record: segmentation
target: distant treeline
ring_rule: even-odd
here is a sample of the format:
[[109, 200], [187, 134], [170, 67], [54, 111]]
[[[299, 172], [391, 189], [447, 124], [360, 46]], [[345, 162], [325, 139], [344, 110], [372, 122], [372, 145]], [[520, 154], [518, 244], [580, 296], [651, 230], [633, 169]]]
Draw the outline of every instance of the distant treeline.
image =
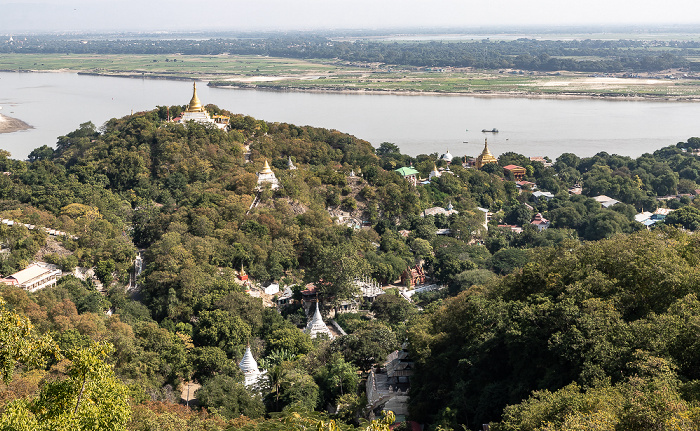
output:
[[191, 40], [63, 40], [41, 37], [18, 38], [0, 45], [0, 53], [60, 53], [83, 54], [159, 54], [212, 55], [225, 54], [264, 55], [276, 57], [336, 59], [352, 62], [362, 62], [419, 67], [470, 67], [491, 69], [512, 68], [535, 71], [550, 71], [563, 70], [606, 73], [611, 72], [651, 72], [674, 68], [700, 70], [700, 62], [689, 59], [700, 55], [700, 42], [694, 41], [575, 40], [568, 41], [521, 39], [510, 41], [412, 42], [340, 41], [317, 35], [295, 35], [278, 37], [258, 38]]

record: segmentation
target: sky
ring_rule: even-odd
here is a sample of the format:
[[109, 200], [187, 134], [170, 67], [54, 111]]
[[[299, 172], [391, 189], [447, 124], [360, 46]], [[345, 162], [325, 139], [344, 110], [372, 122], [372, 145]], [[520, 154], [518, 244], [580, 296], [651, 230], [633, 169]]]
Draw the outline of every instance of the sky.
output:
[[162, 31], [226, 31], [354, 29], [429, 28], [511, 26], [555, 26], [601, 24], [605, 25], [654, 24], [700, 24], [700, 0], [482, 0], [225, 0], [221, 1], [181, 0], [0, 0], [0, 34], [55, 32]]

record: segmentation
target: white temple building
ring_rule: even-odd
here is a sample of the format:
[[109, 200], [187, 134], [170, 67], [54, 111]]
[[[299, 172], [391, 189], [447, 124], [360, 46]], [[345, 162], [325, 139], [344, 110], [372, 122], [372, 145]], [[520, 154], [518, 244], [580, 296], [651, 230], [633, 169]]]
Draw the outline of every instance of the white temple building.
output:
[[312, 338], [316, 338], [320, 334], [326, 334], [330, 339], [334, 338], [333, 334], [330, 331], [326, 325], [323, 321], [319, 308], [318, 301], [316, 303], [316, 309], [314, 314], [312, 318], [308, 323], [304, 332]]
[[297, 168], [293, 163], [291, 157], [292, 156], [288, 156], [288, 169], [291, 170], [296, 170]]
[[279, 182], [274, 173], [271, 169], [266, 159], [263, 169], [258, 173], [258, 177], [257, 184], [258, 188], [262, 188], [265, 183], [270, 184], [272, 190], [279, 188]]
[[185, 124], [190, 121], [194, 121], [203, 124], [211, 124], [216, 126], [221, 129], [225, 129], [228, 125], [228, 117], [221, 116], [217, 116], [217, 118], [222, 121], [217, 121], [210, 117], [209, 113], [203, 107], [197, 95], [196, 82], [193, 82], [193, 95], [188, 105], [187, 109], [183, 112], [179, 121], [180, 123]]
[[239, 363], [239, 367], [243, 373], [245, 379], [243, 384], [247, 387], [251, 387], [256, 385], [256, 384], [265, 373], [266, 372], [262, 372], [258, 369], [258, 365], [251, 352], [250, 345], [248, 345], [246, 349], [245, 353], [242, 359]]

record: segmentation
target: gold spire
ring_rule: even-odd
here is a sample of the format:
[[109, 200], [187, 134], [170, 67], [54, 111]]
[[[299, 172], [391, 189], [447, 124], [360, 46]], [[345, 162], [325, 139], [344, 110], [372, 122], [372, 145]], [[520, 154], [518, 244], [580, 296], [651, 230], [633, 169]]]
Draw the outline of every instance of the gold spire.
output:
[[489, 163], [497, 163], [498, 161], [494, 155], [490, 152], [488, 146], [487, 140], [485, 137], [485, 144], [484, 149], [480, 155], [478, 156], [476, 161], [475, 166], [478, 169]]
[[262, 171], [259, 173], [264, 174], [269, 174], [273, 173], [268, 163], [267, 159], [265, 159], [265, 162]]
[[435, 163], [434, 162], [434, 167], [433, 171], [435, 172], [439, 171], [438, 170]]
[[485, 145], [484, 149], [481, 154], [484, 156], [488, 155], [492, 157], [494, 157], [493, 156], [489, 150], [488, 147], [487, 138], [485, 138]]
[[203, 112], [204, 110], [199, 99], [197, 95], [196, 84], [196, 82], [193, 82], [193, 96], [189, 103], [187, 110], [187, 112]]

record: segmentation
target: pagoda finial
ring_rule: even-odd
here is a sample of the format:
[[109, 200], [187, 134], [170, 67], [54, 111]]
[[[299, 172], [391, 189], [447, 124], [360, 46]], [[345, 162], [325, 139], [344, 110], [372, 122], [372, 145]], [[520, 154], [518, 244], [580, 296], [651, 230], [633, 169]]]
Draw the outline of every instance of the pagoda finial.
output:
[[261, 173], [262, 174], [268, 174], [272, 173], [272, 171], [268, 163], [267, 159], [265, 159], [264, 165], [262, 170]]
[[204, 110], [199, 99], [197, 95], [196, 82], [197, 81], [193, 81], [193, 95], [192, 99], [191, 99], [187, 109], [188, 112], [203, 112]]

